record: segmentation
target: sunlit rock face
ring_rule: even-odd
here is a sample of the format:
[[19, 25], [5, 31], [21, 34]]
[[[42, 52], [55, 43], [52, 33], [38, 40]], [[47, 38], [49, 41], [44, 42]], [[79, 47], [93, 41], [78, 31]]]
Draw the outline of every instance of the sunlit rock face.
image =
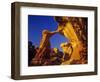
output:
[[[60, 17], [58, 18], [59, 17], [55, 18], [56, 20], [59, 24], [58, 29], [60, 34], [64, 35], [65, 37], [69, 39], [70, 42], [68, 44], [66, 43], [67, 44], [62, 43], [63, 54], [64, 53], [69, 53], [67, 54], [71, 53], [72, 49], [70, 47], [66, 46], [70, 43], [73, 49], [73, 53], [71, 55], [70, 59], [65, 61], [65, 65], [68, 61], [72, 62], [70, 61], [77, 60], [81, 60], [82, 58], [83, 53], [86, 57], [87, 53], [87, 43], [86, 45], [87, 41], [87, 27], [86, 22], [87, 24], [87, 19], [86, 18], [82, 18], [68, 17], [62, 17], [62, 22]], [[64, 62], [63, 63], [64, 65]]]

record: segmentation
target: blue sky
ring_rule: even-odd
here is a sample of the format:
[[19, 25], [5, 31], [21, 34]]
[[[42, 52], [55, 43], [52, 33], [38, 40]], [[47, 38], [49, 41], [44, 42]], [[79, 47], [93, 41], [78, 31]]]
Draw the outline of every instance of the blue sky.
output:
[[[42, 32], [45, 28], [46, 29], [50, 31], [55, 31], [57, 28], [57, 23], [54, 19], [54, 16], [46, 16], [32, 15], [28, 15], [28, 41], [32, 41], [33, 45], [38, 46], [39, 46], [41, 38], [42, 38]], [[63, 41], [64, 42], [68, 41], [65, 37], [57, 33], [58, 34], [56, 34], [50, 38], [51, 48], [55, 48], [55, 47], [59, 49], [60, 50], [61, 50], [60, 45]]]

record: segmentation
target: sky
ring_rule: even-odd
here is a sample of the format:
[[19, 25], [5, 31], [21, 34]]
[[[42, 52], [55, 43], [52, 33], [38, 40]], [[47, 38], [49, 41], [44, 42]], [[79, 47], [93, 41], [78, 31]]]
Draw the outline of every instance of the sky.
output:
[[[31, 41], [33, 44], [34, 45], [37, 47], [39, 47], [40, 42], [42, 37], [42, 31], [45, 29], [51, 31], [55, 31], [57, 29], [57, 25], [58, 25], [56, 21], [54, 20], [54, 16], [46, 16], [32, 15], [28, 15], [28, 41]], [[50, 38], [51, 48], [58, 48], [61, 52], [62, 50], [62, 48], [61, 50], [60, 45], [63, 41], [64, 42], [68, 41], [67, 38], [66, 38], [58, 33], [54, 35]]]

